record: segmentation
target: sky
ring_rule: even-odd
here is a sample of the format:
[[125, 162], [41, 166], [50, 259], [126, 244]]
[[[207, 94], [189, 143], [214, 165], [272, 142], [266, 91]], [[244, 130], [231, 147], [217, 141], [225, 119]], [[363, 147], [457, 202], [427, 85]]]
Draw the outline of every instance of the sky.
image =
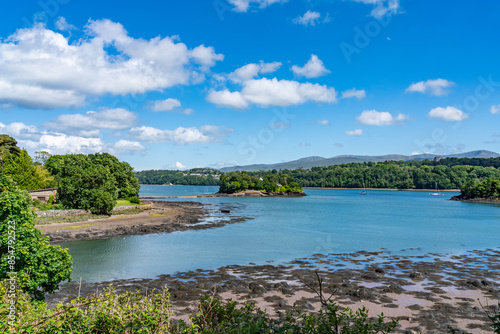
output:
[[484, 149], [500, 153], [500, 29], [497, 22], [500, 4], [497, 0], [470, 1], [392, 0], [203, 0], [163, 1], [26, 0], [5, 3], [0, 15], [0, 132], [11, 135], [31, 154], [43, 150], [56, 154], [108, 152], [129, 163], [137, 170], [158, 169], [182, 169], [283, 162], [310, 156], [409, 154], [430, 153], [441, 155]]

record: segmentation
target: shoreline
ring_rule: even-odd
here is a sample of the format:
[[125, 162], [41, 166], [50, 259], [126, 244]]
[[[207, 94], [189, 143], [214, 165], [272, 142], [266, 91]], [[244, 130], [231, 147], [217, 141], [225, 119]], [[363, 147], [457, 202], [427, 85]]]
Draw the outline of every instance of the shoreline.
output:
[[117, 292], [139, 291], [146, 293], [152, 289], [169, 288], [175, 318], [187, 320], [196, 313], [199, 298], [205, 293], [214, 294], [225, 300], [231, 298], [241, 305], [252, 300], [262, 309], [267, 309], [270, 315], [288, 310], [294, 306], [301, 311], [314, 312], [320, 309], [319, 299], [310, 287], [318, 287], [316, 271], [324, 281], [323, 288], [328, 297], [332, 292], [332, 300], [341, 306], [357, 309], [365, 305], [371, 317], [383, 312], [388, 318], [400, 318], [400, 326], [396, 333], [416, 333], [445, 333], [450, 326], [478, 334], [490, 333], [489, 324], [481, 305], [491, 312], [497, 311], [496, 304], [500, 296], [500, 265], [497, 259], [500, 255], [500, 248], [492, 248], [459, 255], [426, 254], [409, 256], [393, 255], [388, 252], [363, 252], [324, 255], [316, 254], [308, 258], [295, 260], [284, 264], [246, 265], [227, 265], [214, 270], [199, 270], [161, 275], [155, 278], [140, 278], [78, 284], [78, 278], [54, 294], [47, 296], [48, 305], [54, 306], [61, 301], [68, 301], [80, 292], [83, 297], [113, 284]]
[[[208, 224], [203, 222], [207, 217], [214, 216], [209, 212], [213, 207], [201, 203], [181, 201], [177, 202], [159, 201], [152, 201], [153, 206], [139, 213], [121, 215], [104, 218], [91, 219], [75, 222], [42, 224], [34, 225], [37, 229], [41, 230], [44, 237], [49, 235], [51, 244], [55, 244], [68, 241], [104, 239], [123, 236], [153, 234], [158, 233], [170, 233], [178, 231], [210, 229], [241, 222], [252, 219], [231, 214], [226, 214], [218, 220], [213, 221]], [[235, 211], [235, 207], [225, 203], [219, 210]]]
[[[348, 190], [361, 190], [388, 191], [407, 191], [426, 192], [434, 192], [437, 190], [435, 189], [408, 189], [386, 188], [354, 188], [334, 187], [303, 187], [303, 189], [327, 189]], [[441, 189], [438, 191], [443, 192], [459, 192], [462, 190], [458, 189]]]

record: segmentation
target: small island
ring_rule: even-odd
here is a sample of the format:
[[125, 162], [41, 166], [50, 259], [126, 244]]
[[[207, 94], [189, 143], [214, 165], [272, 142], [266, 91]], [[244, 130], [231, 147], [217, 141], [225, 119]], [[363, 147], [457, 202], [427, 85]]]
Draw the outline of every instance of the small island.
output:
[[461, 194], [457, 196], [452, 197], [451, 200], [460, 201], [479, 203], [500, 204], [500, 178], [492, 177], [482, 181], [472, 180], [464, 184], [461, 190]]
[[222, 195], [239, 196], [250, 196], [254, 197], [269, 196], [306, 196], [302, 188], [293, 178], [286, 174], [280, 174], [280, 175], [272, 173], [263, 177], [251, 176], [246, 171], [235, 171], [220, 175], [220, 188], [218, 194]]

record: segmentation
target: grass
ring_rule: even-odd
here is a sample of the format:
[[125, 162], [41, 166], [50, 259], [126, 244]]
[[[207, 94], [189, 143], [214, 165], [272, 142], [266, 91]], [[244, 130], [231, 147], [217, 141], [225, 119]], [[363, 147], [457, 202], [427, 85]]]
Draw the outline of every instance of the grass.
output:
[[81, 228], [88, 227], [96, 226], [96, 224], [83, 224], [85, 225], [74, 226], [66, 227], [62, 228], [62, 230], [73, 229], [77, 229]]
[[172, 214], [175, 212], [172, 212], [168, 213], [163, 213], [165, 214], [157, 213], [149, 213], [150, 216], [155, 217], [164, 217]]
[[[93, 215], [95, 214], [90, 214], [68, 215], [52, 217], [39, 217], [35, 218], [35, 225], [42, 225], [58, 223], [70, 223], [83, 222], [87, 221], [91, 219], [101, 219], [108, 218], [111, 216], [103, 215]], [[133, 208], [117, 211], [112, 212], [112, 216], [129, 215], [133, 214], [137, 214], [142, 212], [145, 210], [138, 208]]]
[[116, 204], [115, 207], [132, 206], [134, 206], [138, 204], [134, 204], [127, 200], [123, 199], [119, 199]]

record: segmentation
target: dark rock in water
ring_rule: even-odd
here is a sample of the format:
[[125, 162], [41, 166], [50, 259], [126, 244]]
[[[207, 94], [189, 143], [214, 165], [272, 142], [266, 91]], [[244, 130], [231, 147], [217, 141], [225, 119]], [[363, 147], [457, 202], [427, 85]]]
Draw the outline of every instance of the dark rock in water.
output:
[[390, 286], [386, 287], [384, 287], [382, 291], [387, 292], [399, 294], [404, 292], [405, 291], [399, 284], [395, 283], [396, 284], [391, 284]]
[[423, 273], [416, 271], [411, 273], [409, 274], [411, 275], [409, 275], [411, 279], [418, 280], [423, 280], [425, 279], [425, 275]]
[[223, 213], [229, 213], [232, 211], [229, 209], [221, 209], [220, 212]]
[[491, 286], [491, 282], [488, 281], [484, 279], [480, 280], [481, 279], [470, 279], [466, 281], [466, 283], [467, 285], [472, 286], [479, 289]]
[[372, 271], [370, 271], [362, 274], [361, 276], [363, 279], [374, 280], [379, 280], [379, 277], [376, 272]]

